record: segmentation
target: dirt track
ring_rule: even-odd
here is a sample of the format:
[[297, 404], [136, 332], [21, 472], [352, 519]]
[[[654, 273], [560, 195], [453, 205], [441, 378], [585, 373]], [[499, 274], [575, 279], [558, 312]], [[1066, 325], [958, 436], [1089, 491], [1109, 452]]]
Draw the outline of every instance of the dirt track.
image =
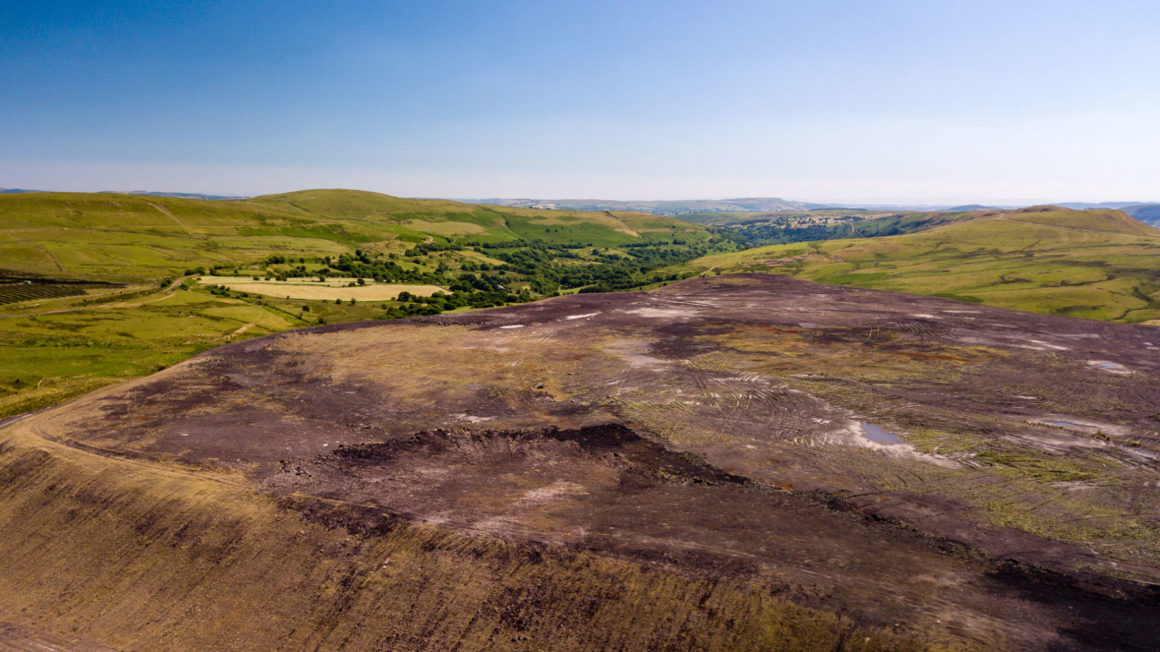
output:
[[[969, 645], [1153, 647], [1157, 644], [1160, 512], [1156, 471], [1160, 469], [1160, 331], [1150, 327], [1073, 320], [920, 297], [821, 285], [775, 276], [747, 275], [685, 282], [650, 293], [573, 296], [511, 308], [385, 323], [330, 326], [227, 345], [174, 368], [28, 420], [40, 433], [93, 451], [191, 467], [242, 470], [259, 488], [304, 517], [366, 537], [405, 521], [552, 550], [590, 551], [700, 575], [749, 577], [800, 603], [848, 613], [862, 621]], [[867, 438], [861, 424], [881, 426], [900, 441], [886, 445]]]

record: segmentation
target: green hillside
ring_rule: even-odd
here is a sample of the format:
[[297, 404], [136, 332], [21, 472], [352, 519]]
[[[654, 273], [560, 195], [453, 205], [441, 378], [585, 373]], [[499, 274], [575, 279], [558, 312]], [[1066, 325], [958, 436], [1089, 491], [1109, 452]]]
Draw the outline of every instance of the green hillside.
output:
[[10, 271], [93, 279], [126, 281], [164, 278], [191, 267], [244, 264], [274, 254], [312, 257], [335, 256], [361, 248], [383, 253], [402, 252], [418, 242], [456, 242], [493, 243], [525, 239], [557, 244], [605, 246], [706, 238], [703, 228], [663, 217], [632, 213], [590, 213], [492, 207], [440, 200], [404, 199], [376, 193], [344, 190], [312, 190], [240, 200], [208, 200], [111, 194], [75, 193], [35, 193], [0, 195], [0, 268]]
[[438, 200], [419, 200], [351, 190], [313, 190], [241, 200], [212, 200], [116, 194], [26, 193], [0, 196], [0, 416], [31, 410], [110, 383], [152, 372], [195, 353], [232, 340], [310, 325], [389, 318], [516, 303], [583, 289], [619, 289], [663, 281], [656, 269], [737, 246], [699, 226], [647, 214], [505, 208]]
[[1143, 322], [1160, 319], [1160, 232], [1113, 210], [1071, 210], [1054, 207], [1036, 207], [1015, 211], [980, 211], [966, 215], [967, 219], [918, 232], [889, 237], [802, 242], [707, 256], [677, 267], [683, 273], [717, 273], [752, 271], [786, 274], [829, 283], [948, 297], [1010, 308], [1106, 320]]

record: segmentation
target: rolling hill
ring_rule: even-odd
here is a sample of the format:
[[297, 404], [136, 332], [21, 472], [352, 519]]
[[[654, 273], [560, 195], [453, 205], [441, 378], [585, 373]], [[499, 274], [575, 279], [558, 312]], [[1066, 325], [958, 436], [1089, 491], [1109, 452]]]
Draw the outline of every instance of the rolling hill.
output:
[[825, 207], [827, 205], [786, 200], [774, 197], [758, 198], [739, 198], [715, 200], [638, 200], [562, 199], [485, 199], [478, 202], [512, 207], [540, 208], [593, 211], [631, 211], [662, 215], [682, 215], [692, 213], [702, 213], [709, 214], [722, 212], [733, 213], [783, 211], [799, 211]]
[[621, 288], [657, 282], [657, 268], [735, 245], [701, 227], [657, 216], [633, 213], [552, 211], [484, 206], [437, 200], [415, 200], [350, 190], [313, 190], [241, 200], [217, 200], [90, 193], [25, 193], [0, 196], [0, 416], [30, 411], [104, 385], [151, 372], [218, 344], [303, 326], [387, 318], [521, 302], [583, 288]]
[[1156, 227], [1160, 227], [1160, 204], [1138, 204], [1124, 207], [1122, 210], [1137, 220]]
[[1012, 211], [990, 210], [964, 214], [962, 219], [919, 232], [881, 238], [836, 240], [769, 246], [704, 257], [678, 267], [681, 272], [710, 273], [757, 271], [790, 275], [823, 282], [940, 296], [1010, 308], [1105, 320], [1140, 322], [1160, 320], [1160, 232], [1115, 210], [1071, 210], [1054, 207], [1036, 207]]
[[404, 199], [370, 192], [345, 190], [314, 190], [240, 200], [212, 200], [92, 193], [25, 193], [0, 196], [0, 258], [3, 270], [104, 280], [158, 280], [192, 267], [249, 263], [273, 254], [315, 257], [353, 252], [356, 248], [401, 252], [416, 243], [462, 241], [489, 243], [526, 239], [558, 244], [605, 246], [703, 237], [703, 229], [663, 217], [634, 213], [550, 211], [482, 206], [449, 201]]

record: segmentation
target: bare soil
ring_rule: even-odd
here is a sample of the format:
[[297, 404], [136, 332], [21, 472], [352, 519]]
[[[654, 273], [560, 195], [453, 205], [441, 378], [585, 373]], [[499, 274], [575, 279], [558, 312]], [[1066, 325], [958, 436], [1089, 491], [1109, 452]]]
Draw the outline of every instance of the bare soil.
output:
[[[602, 554], [704, 577], [745, 577], [797, 602], [937, 641], [976, 647], [1154, 649], [1160, 645], [1160, 538], [1160, 329], [1045, 316], [932, 298], [831, 286], [777, 276], [743, 275], [682, 282], [650, 293], [578, 295], [509, 308], [389, 322], [329, 326], [227, 345], [150, 378], [97, 393], [80, 404], [34, 417], [41, 435], [105, 454], [196, 468], [240, 471], [290, 513], [365, 537], [381, 536], [401, 523], [422, 523], [460, 536], [500, 538], [532, 550]], [[898, 434], [899, 444], [869, 441], [861, 422]]]

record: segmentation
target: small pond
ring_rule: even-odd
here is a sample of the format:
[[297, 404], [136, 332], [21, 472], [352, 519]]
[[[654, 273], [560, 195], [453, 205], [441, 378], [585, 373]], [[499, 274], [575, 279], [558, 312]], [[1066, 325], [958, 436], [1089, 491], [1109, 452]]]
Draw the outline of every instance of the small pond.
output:
[[1044, 420], [1043, 423], [1050, 425], [1068, 428], [1090, 429], [1090, 426], [1084, 426], [1084, 425], [1062, 420]]
[[873, 442], [886, 445], [903, 444], [902, 440], [894, 433], [872, 424], [866, 423], [861, 423], [862, 436]]

